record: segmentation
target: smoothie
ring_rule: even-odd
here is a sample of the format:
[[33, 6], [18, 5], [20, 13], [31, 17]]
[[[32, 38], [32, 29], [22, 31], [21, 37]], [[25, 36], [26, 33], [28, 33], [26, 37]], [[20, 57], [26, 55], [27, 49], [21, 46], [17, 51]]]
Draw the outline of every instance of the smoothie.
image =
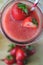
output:
[[[23, 42], [27, 42], [28, 41], [29, 42], [36, 38], [40, 32], [41, 28], [40, 24], [41, 26], [41, 16], [40, 18], [41, 15], [39, 10], [36, 6], [36, 9], [32, 12], [28, 14], [29, 15], [25, 17], [25, 18], [30, 16], [37, 20], [38, 25], [37, 28], [25, 27], [20, 25], [23, 23], [24, 19], [22, 20], [17, 20], [13, 17], [11, 11], [12, 13], [12, 8], [15, 3], [19, 3], [17, 2], [13, 2], [11, 3], [7, 6], [6, 7], [3, 13], [2, 18], [2, 31], [6, 34], [4, 35], [8, 36], [9, 39], [13, 41], [16, 41], [22, 43]], [[33, 4], [31, 2], [19, 1], [21, 3], [25, 3], [23, 4], [27, 5], [29, 10], [28, 9], [28, 13]]]

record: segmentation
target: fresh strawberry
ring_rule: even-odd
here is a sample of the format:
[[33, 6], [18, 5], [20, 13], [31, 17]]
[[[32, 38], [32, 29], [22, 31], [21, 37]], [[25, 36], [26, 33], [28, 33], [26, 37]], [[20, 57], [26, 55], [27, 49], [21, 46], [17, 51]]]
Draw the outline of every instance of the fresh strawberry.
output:
[[10, 54], [14, 57], [16, 57], [16, 53], [19, 47], [17, 47], [13, 48], [10, 52]]
[[16, 54], [16, 60], [19, 61], [23, 61], [26, 57], [27, 56], [25, 52], [21, 49], [18, 49], [17, 53]]
[[8, 65], [10, 65], [14, 63], [15, 62], [14, 58], [10, 55], [8, 56], [4, 59], [4, 62]]
[[27, 56], [31, 56], [31, 55], [35, 54], [36, 51], [35, 50], [33, 46], [27, 46], [27, 49], [26, 50]]
[[17, 65], [24, 65], [24, 62], [20, 61], [17, 61]]
[[31, 56], [31, 55], [35, 54], [35, 50], [33, 49], [31, 50], [27, 50], [27, 57]]
[[28, 9], [26, 5], [22, 3], [15, 3], [12, 8], [11, 13], [14, 19], [18, 20], [22, 20], [28, 16]]
[[29, 54], [30, 56], [34, 54], [35, 54], [35, 49], [31, 49], [33, 50], [29, 50]]
[[30, 16], [28, 17], [23, 21], [22, 26], [24, 27], [31, 28], [35, 29], [33, 28], [37, 28], [38, 23], [35, 18], [33, 18]]

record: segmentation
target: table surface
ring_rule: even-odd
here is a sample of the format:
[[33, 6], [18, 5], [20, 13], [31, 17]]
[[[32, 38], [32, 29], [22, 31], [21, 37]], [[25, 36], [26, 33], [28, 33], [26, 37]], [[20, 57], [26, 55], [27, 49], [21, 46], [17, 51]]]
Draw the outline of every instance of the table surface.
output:
[[[29, 62], [28, 65], [43, 65], [43, 32], [42, 30], [42, 34], [40, 38], [36, 44], [34, 44], [35, 47], [37, 51], [36, 50], [36, 54], [31, 57]], [[8, 48], [8, 44], [12, 43], [9, 41], [0, 33], [0, 59], [5, 57], [8, 53], [6, 52]], [[7, 1], [11, 1], [9, 0], [0, 0], [0, 12], [1, 10], [7, 2]], [[43, 13], [43, 0], [40, 0], [40, 5], [42, 5], [41, 8]], [[7, 65], [5, 63], [0, 61], [0, 65]], [[33, 1], [35, 0], [30, 0]], [[3, 6], [3, 7], [2, 8], [2, 6]]]

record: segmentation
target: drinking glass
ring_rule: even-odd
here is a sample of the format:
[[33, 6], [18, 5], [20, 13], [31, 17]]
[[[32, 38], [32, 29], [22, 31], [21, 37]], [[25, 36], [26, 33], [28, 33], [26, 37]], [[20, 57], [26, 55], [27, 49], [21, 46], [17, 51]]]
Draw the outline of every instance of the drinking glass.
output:
[[42, 31], [43, 17], [42, 19], [43, 15], [41, 9], [41, 7], [40, 2], [35, 8], [36, 12], [37, 10], [38, 16], [40, 19], [40, 27], [38, 32], [34, 38], [29, 41], [28, 40], [26, 41], [20, 41], [22, 42], [14, 40], [8, 36], [4, 30], [3, 25], [2, 26], [3, 20], [2, 22], [3, 15], [5, 11], [10, 5], [15, 3], [16, 2], [23, 2], [27, 4], [32, 7], [34, 3], [28, 0], [21, 0], [23, 1], [19, 0], [14, 0], [10, 1], [8, 4], [7, 2], [7, 6], [6, 4], [2, 10], [0, 18], [1, 22], [0, 23], [0, 30], [3, 35], [8, 39], [10, 39], [8, 40], [14, 43], [14, 44], [23, 46], [26, 45], [24, 46], [29, 45], [30, 45], [37, 42], [40, 38], [42, 34], [41, 35]]

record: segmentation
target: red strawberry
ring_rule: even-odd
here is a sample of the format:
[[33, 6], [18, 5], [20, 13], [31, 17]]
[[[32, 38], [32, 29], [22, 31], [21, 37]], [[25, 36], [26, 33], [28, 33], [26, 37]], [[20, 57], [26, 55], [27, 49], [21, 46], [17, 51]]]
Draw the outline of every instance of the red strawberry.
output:
[[9, 65], [13, 64], [15, 62], [14, 58], [10, 55], [8, 56], [4, 59], [4, 62]]
[[33, 55], [35, 53], [35, 49], [33, 49], [29, 51], [29, 55]]
[[22, 25], [23, 27], [32, 28], [34, 29], [37, 28], [38, 23], [34, 17], [33, 19], [30, 15], [30, 17], [28, 17], [23, 21]]
[[23, 61], [26, 57], [27, 56], [25, 52], [21, 49], [18, 49], [17, 53], [16, 54], [16, 60], [19, 61]]
[[24, 65], [24, 62], [20, 61], [17, 61], [17, 65]]
[[17, 65], [24, 65], [24, 60], [23, 62], [21, 61], [17, 61]]
[[10, 52], [11, 55], [15, 57], [16, 57], [16, 53], [18, 49], [18, 47], [14, 47], [16, 48], [13, 48]]
[[27, 50], [27, 57], [31, 56], [31, 55], [35, 54], [35, 50], [33, 49], [31, 50]]
[[26, 17], [28, 14], [28, 10], [25, 4], [21, 3], [15, 3], [12, 8], [11, 12], [14, 19], [19, 20], [23, 20], [25, 17], [26, 19]]
[[28, 48], [26, 50], [27, 55], [29, 56], [33, 55], [36, 51], [35, 50], [32, 46], [27, 46]]

